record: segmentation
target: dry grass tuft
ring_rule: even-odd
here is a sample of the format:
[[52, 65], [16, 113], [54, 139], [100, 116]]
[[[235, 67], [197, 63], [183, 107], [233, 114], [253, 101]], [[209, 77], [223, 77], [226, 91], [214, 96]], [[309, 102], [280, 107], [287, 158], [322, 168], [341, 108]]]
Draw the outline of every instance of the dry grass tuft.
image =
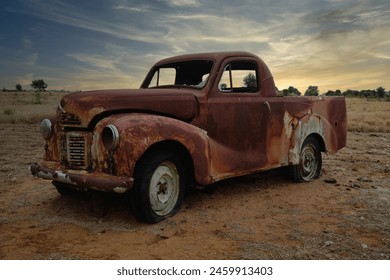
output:
[[357, 98], [346, 98], [347, 108], [348, 130], [358, 132], [390, 132], [390, 102], [382, 100], [376, 100]]
[[39, 93], [31, 92], [2, 92], [0, 95], [0, 123], [25, 123], [32, 124], [39, 123], [43, 119], [54, 115], [58, 104], [60, 100], [65, 94], [61, 93], [57, 93], [43, 92]]

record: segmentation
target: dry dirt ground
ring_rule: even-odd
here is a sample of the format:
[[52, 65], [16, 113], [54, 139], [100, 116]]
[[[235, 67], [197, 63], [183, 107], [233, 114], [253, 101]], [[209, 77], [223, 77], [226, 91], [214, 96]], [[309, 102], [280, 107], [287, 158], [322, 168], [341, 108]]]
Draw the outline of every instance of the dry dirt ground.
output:
[[40, 161], [42, 144], [37, 125], [21, 124], [0, 124], [0, 259], [390, 259], [390, 133], [349, 133], [348, 146], [335, 155], [324, 155], [322, 175], [320, 179], [307, 183], [293, 183], [278, 170], [229, 180], [216, 184], [214, 193], [196, 190], [188, 191], [181, 211], [175, 216], [161, 223], [153, 225], [140, 224], [128, 210], [127, 201], [120, 195], [94, 193], [68, 197], [60, 196], [50, 182], [29, 176], [28, 163]]

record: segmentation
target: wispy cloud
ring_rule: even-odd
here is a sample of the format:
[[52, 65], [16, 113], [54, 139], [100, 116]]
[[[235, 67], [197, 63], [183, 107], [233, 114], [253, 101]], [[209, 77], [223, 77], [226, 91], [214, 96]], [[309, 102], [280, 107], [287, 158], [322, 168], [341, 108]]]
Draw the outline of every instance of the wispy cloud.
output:
[[[131, 40], [149, 43], [158, 43], [159, 41], [157, 37], [160, 34], [150, 29], [146, 30], [139, 27], [135, 27], [130, 20], [125, 20], [119, 21], [115, 18], [110, 18], [110, 12], [103, 16], [75, 6], [63, 1], [57, 0], [46, 1], [42, 0], [30, 0], [27, 5], [26, 10], [22, 11], [13, 11], [19, 13], [23, 13], [35, 16], [42, 19], [69, 26], [80, 28], [99, 33], [103, 33], [107, 35], [123, 39]], [[112, 9], [122, 9], [131, 10], [132, 8], [121, 6], [107, 6], [108, 12]], [[136, 8], [132, 11], [146, 11], [144, 8]], [[106, 2], [108, 5], [110, 2]]]
[[32, 53], [32, 54], [25, 57], [25, 59], [24, 64], [30, 66], [34, 66], [36, 63], [38, 59], [38, 54], [36, 53]]
[[23, 38], [22, 40], [23, 44], [23, 48], [25, 49], [29, 49], [33, 47], [34, 44], [33, 41], [27, 38]]
[[126, 4], [120, 4], [118, 5], [113, 7], [114, 9], [123, 11], [131, 13], [147, 13], [152, 12], [152, 11], [149, 6], [141, 6], [137, 7], [129, 6]]
[[165, 0], [169, 5], [183, 7], [196, 7], [200, 6], [200, 5], [199, 1], [195, 0]]
[[74, 54], [68, 54], [68, 56], [77, 60], [80, 62], [84, 63], [89, 66], [94, 68], [106, 71], [107, 70], [113, 70], [117, 69], [116, 65], [119, 61], [114, 57], [105, 56], [101, 55], [93, 55], [86, 53], [76, 53]]

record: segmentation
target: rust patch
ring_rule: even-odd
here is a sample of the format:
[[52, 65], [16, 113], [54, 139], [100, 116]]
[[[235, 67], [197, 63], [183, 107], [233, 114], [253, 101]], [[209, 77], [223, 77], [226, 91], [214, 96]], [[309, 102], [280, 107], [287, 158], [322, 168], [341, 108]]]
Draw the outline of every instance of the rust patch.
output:
[[30, 167], [32, 174], [40, 178], [51, 180], [67, 185], [74, 188], [81, 189], [88, 189], [88, 188], [102, 191], [113, 192], [111, 191], [122, 193], [132, 188], [133, 184], [133, 178], [123, 178], [116, 176], [112, 176], [105, 173], [99, 172], [90, 173], [82, 172], [77, 173], [67, 172], [63, 172], [56, 169], [53, 169], [38, 165], [39, 164], [32, 164]]

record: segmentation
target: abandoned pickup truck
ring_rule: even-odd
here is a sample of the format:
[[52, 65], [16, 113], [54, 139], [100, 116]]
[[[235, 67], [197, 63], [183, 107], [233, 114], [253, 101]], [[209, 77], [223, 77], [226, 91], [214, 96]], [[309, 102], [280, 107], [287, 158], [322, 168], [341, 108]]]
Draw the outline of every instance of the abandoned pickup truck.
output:
[[60, 101], [55, 118], [43, 120], [40, 127], [42, 135], [46, 142], [44, 149], [44, 161], [40, 164], [32, 164], [30, 168], [33, 175], [50, 180], [61, 194], [67, 194], [73, 190], [96, 190], [129, 194], [129, 204], [140, 221], [154, 223], [173, 215], [180, 207], [187, 185], [206, 186], [224, 179], [288, 165], [293, 178], [298, 181], [309, 181], [319, 177], [322, 163], [321, 152], [334, 153], [346, 145], [346, 107], [344, 97], [278, 97], [272, 74], [264, 62], [257, 56], [244, 52], [219, 52], [177, 56], [159, 61], [152, 67], [139, 89], [131, 90], [113, 90], [82, 92], [69, 94]]

